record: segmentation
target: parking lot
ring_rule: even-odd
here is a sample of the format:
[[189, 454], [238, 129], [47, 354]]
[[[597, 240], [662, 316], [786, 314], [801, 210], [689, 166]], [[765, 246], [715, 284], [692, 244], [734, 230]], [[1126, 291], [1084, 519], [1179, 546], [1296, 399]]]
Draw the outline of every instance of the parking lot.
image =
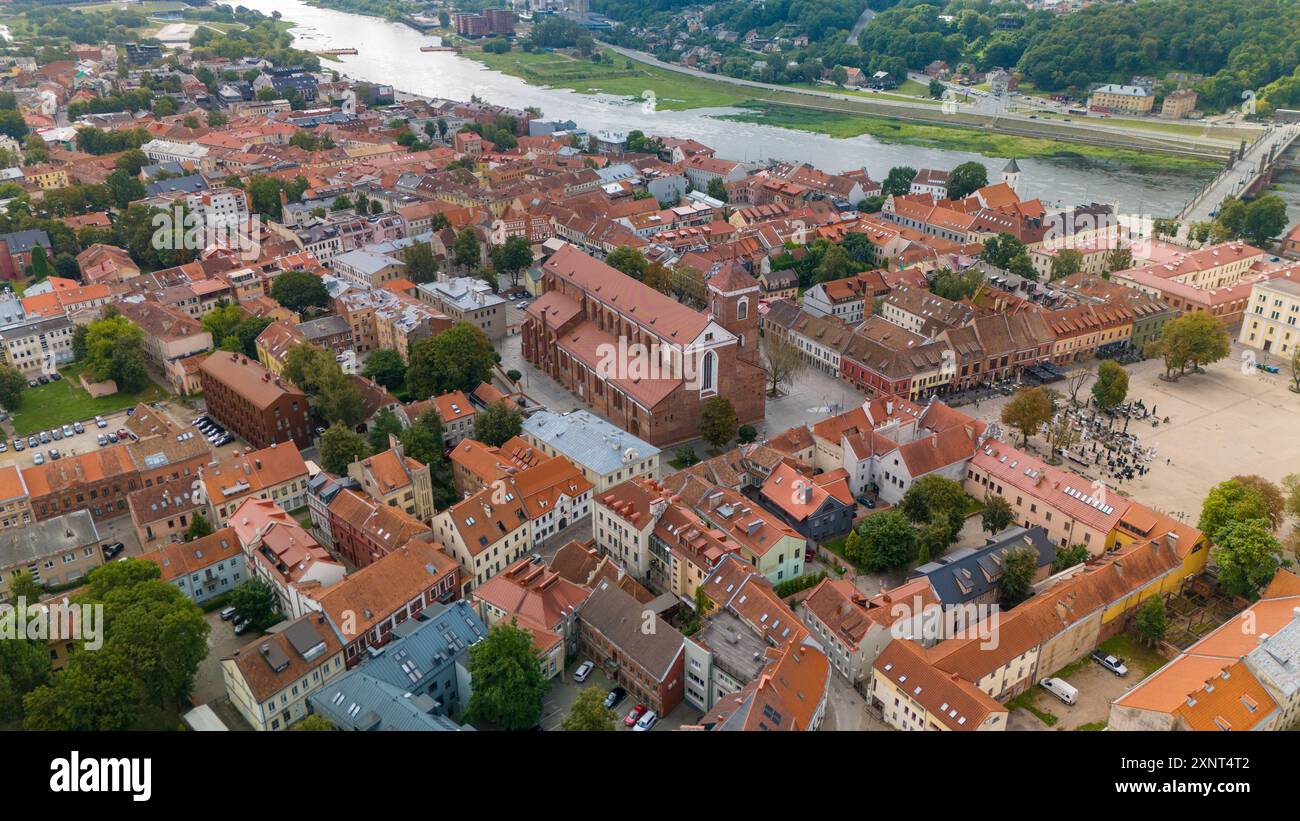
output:
[[[598, 687], [602, 693], [608, 693], [614, 685], [601, 669], [594, 669], [584, 683], [573, 681], [573, 673], [579, 665], [573, 664], [553, 680], [543, 702], [543, 709], [540, 725], [544, 731], [562, 731], [562, 726], [580, 692], [587, 687]], [[683, 701], [666, 716], [662, 716], [651, 731], [667, 731], [698, 722], [703, 713]], [[612, 709], [617, 718], [616, 731], [629, 731], [624, 722], [624, 717], [638, 704], [628, 695]]]
[[98, 427], [93, 417], [83, 420], [67, 420], [66, 425], [82, 424], [83, 432], [65, 436], [60, 428], [59, 440], [54, 438], [52, 429], [44, 432], [45, 437], [34, 433], [38, 443], [34, 446], [30, 444], [30, 437], [21, 437], [22, 450], [18, 450], [16, 443], [18, 437], [9, 437], [4, 442], [5, 450], [0, 453], [0, 464], [14, 464], [23, 469], [38, 463], [37, 456], [44, 462], [52, 461], [51, 450], [57, 450], [61, 458], [99, 449], [98, 436], [125, 430], [126, 410], [102, 417], [105, 427]]

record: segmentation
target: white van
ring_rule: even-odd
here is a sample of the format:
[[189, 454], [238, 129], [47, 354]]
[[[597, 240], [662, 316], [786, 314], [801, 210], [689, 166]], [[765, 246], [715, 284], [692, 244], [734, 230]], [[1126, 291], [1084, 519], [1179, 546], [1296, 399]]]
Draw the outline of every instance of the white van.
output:
[[1067, 705], [1073, 705], [1077, 702], [1078, 689], [1062, 679], [1048, 677], [1043, 679], [1039, 682], [1042, 687], [1055, 696]]

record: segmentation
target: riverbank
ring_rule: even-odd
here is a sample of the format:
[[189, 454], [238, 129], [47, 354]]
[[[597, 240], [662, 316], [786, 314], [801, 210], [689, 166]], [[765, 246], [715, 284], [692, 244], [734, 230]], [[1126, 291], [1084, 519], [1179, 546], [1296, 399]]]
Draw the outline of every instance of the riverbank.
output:
[[[604, 94], [645, 102], [647, 92], [653, 94], [656, 110], [686, 110], [700, 108], [744, 108], [753, 113], [722, 115], [721, 119], [772, 126], [842, 138], [868, 135], [890, 143], [972, 152], [995, 158], [1007, 157], [1057, 159], [1080, 159], [1143, 173], [1191, 172], [1200, 174], [1216, 169], [1219, 164], [1211, 160], [1083, 143], [1057, 138], [1028, 137], [998, 133], [974, 126], [947, 125], [913, 122], [884, 115], [827, 111], [791, 104], [797, 99], [810, 106], [819, 102], [815, 97], [785, 91], [746, 87], [674, 72], [605, 50], [606, 60], [598, 63], [557, 52], [526, 52], [514, 49], [501, 55], [472, 47], [460, 55], [533, 85], [570, 90], [586, 94]], [[871, 95], [864, 95], [863, 104], [869, 104]]]
[[1219, 163], [1201, 159], [1075, 143], [1052, 139], [1023, 137], [967, 128], [909, 122], [888, 118], [843, 114], [757, 101], [750, 101], [737, 104], [752, 113], [724, 115], [720, 119], [780, 127], [822, 134], [837, 138], [845, 138], [868, 135], [883, 142], [913, 145], [950, 150], [970, 151], [989, 157], [1004, 157], [1081, 160], [1111, 167], [1123, 167], [1142, 173], [1192, 172], [1203, 173], [1219, 168]]

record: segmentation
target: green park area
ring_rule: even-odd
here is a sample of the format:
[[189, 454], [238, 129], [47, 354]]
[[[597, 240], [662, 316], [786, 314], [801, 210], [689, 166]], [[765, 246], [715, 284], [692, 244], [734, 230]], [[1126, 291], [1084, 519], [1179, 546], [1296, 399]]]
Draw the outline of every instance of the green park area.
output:
[[141, 402], [151, 402], [166, 398], [168, 394], [160, 387], [152, 382], [143, 390], [137, 393], [122, 392], [94, 399], [77, 382], [78, 365], [74, 364], [61, 369], [64, 378], [38, 387], [23, 390], [21, 406], [12, 413], [12, 422], [16, 434], [25, 436], [59, 426], [132, 407]]

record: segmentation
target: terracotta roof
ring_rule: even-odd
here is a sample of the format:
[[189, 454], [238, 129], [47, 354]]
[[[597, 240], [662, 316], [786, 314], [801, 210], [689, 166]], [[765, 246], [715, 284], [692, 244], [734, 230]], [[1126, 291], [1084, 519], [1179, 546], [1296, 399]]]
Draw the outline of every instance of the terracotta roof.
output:
[[519, 617], [521, 621], [551, 631], [561, 630], [565, 619], [586, 600], [589, 591], [583, 586], [565, 578], [538, 560], [523, 557], [473, 591], [473, 598], [486, 602], [510, 615]]
[[458, 565], [437, 543], [413, 540], [397, 548], [338, 583], [312, 595], [332, 624], [342, 633], [347, 641], [351, 641], [394, 613], [447, 575], [457, 573]]
[[296, 620], [285, 630], [258, 638], [223, 659], [234, 661], [255, 699], [262, 703], [294, 683], [306, 678], [310, 672], [338, 654], [344, 647], [324, 616], [318, 613], [309, 613]]
[[306, 403], [306, 394], [299, 390], [288, 381], [272, 375], [261, 364], [238, 353], [215, 352], [202, 361], [200, 370], [212, 377], [260, 408], [267, 408], [285, 395], [298, 396]]
[[141, 560], [151, 561], [160, 566], [163, 580], [169, 582], [197, 572], [213, 564], [242, 556], [242, 549], [233, 528], [222, 528], [207, 536], [186, 543], [169, 543], [140, 556]]
[[978, 730], [989, 718], [1007, 714], [1008, 710], [973, 684], [956, 674], [949, 674], [930, 665], [923, 651], [911, 641], [896, 639], [885, 647], [872, 665], [876, 675], [886, 677], [891, 683], [925, 708], [926, 712], [952, 730]]

